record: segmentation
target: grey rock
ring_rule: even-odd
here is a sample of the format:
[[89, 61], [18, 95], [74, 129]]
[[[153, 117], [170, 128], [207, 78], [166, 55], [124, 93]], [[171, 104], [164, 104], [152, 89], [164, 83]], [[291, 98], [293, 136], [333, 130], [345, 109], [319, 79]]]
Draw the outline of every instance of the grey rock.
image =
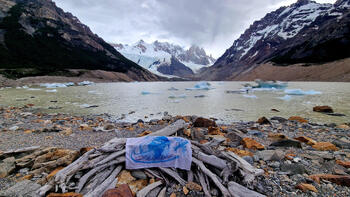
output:
[[143, 180], [147, 179], [147, 176], [143, 171], [139, 170], [134, 170], [136, 171], [132, 171], [131, 174], [131, 175], [137, 179], [142, 179]]
[[303, 165], [299, 164], [288, 164], [282, 163], [284, 164], [281, 164], [280, 168], [282, 172], [288, 172], [288, 174], [292, 175], [299, 174], [303, 174], [307, 172], [307, 171]]
[[254, 164], [254, 161], [252, 157], [248, 156], [246, 156], [242, 157], [242, 158], [252, 165]]
[[259, 159], [266, 161], [278, 161], [283, 159], [284, 158], [284, 154], [283, 151], [277, 150], [262, 150], [264, 151], [260, 151], [255, 154]]
[[287, 147], [302, 148], [301, 143], [299, 141], [287, 139], [288, 140], [283, 140], [270, 144], [270, 146], [281, 147]]
[[254, 130], [249, 130], [247, 134], [249, 135], [253, 135], [259, 137], [260, 138], [264, 137], [264, 133], [260, 132], [262, 131]]
[[0, 197], [34, 197], [38, 196], [36, 193], [37, 190], [41, 187], [40, 185], [28, 180], [24, 180], [15, 184], [15, 185], [2, 192], [0, 192]]
[[234, 147], [236, 147], [240, 145], [242, 140], [242, 137], [235, 133], [235, 132], [231, 132], [227, 134], [226, 133], [226, 138], [227, 138], [230, 140], [229, 145], [229, 146]]
[[279, 163], [281, 162], [274, 161], [276, 162], [271, 162], [269, 165], [270, 167], [275, 168], [279, 168], [281, 164]]
[[350, 141], [343, 137], [344, 138], [337, 139], [332, 142], [333, 144], [340, 148], [345, 149], [350, 149]]
[[14, 157], [11, 157], [4, 159], [2, 163], [0, 163], [0, 178], [3, 178], [11, 174], [15, 169], [15, 159]]

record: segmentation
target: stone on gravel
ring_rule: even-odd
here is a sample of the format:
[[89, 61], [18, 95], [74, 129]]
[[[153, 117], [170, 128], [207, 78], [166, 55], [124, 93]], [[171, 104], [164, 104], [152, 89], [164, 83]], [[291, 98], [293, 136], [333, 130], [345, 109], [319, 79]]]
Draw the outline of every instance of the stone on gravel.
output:
[[131, 175], [137, 179], [147, 179], [147, 176], [143, 171], [139, 170], [133, 170], [135, 171], [131, 171]]
[[246, 148], [256, 150], [262, 150], [266, 148], [264, 146], [253, 139], [251, 138], [243, 138], [242, 143], [242, 145]]
[[261, 125], [267, 124], [271, 125], [271, 123], [266, 117], [262, 117], [258, 119], [257, 123], [259, 123]]
[[291, 117], [287, 120], [294, 121], [301, 123], [308, 123], [308, 120], [305, 119], [301, 117], [297, 116], [293, 116]]
[[5, 159], [0, 164], [0, 178], [4, 178], [11, 174], [15, 169], [15, 159], [14, 157], [10, 157]]
[[301, 143], [299, 141], [287, 139], [288, 140], [283, 140], [275, 142], [271, 144], [270, 145], [270, 146], [281, 147], [287, 147], [302, 148]]
[[231, 132], [225, 135], [227, 136], [225, 136], [228, 140], [228, 145], [232, 147], [236, 147], [240, 145], [242, 140], [242, 137], [235, 133], [235, 132]]
[[105, 192], [102, 196], [103, 197], [133, 197], [133, 195], [128, 185], [126, 184], [121, 184], [123, 185], [119, 185], [118, 188], [114, 189], [110, 189]]
[[316, 144], [317, 142], [314, 140], [308, 137], [304, 136], [299, 136], [301, 137], [293, 138], [301, 142], [303, 142], [309, 145], [311, 145], [311, 146]]
[[339, 185], [346, 186], [350, 187], [350, 175], [342, 175], [324, 174], [317, 174], [313, 175], [310, 175], [309, 178], [310, 178], [315, 181], [315, 182], [320, 183], [320, 180], [326, 180], [335, 183]]
[[312, 147], [317, 150], [322, 151], [335, 151], [339, 150], [335, 145], [329, 142], [319, 142], [314, 145]]
[[279, 161], [283, 159], [284, 157], [284, 152], [280, 150], [262, 150], [264, 151], [260, 151], [256, 153], [256, 156], [260, 159], [264, 161]]
[[58, 193], [51, 193], [48, 195], [46, 196], [49, 197], [83, 197], [83, 195], [81, 194], [76, 193], [72, 192], [67, 192], [69, 193], [62, 193], [64, 194]]
[[4, 191], [0, 192], [0, 197], [32, 197], [37, 196], [36, 191], [42, 186], [38, 184], [28, 180], [25, 180], [17, 183], [13, 186]]
[[217, 127], [216, 123], [215, 122], [215, 121], [208, 119], [200, 117], [196, 119], [194, 123], [193, 122], [194, 127], [205, 127], [207, 128], [211, 126], [213, 127]]
[[318, 191], [315, 186], [314, 186], [310, 184], [304, 183], [300, 183], [300, 184], [296, 186], [296, 188], [302, 190], [303, 192], [312, 191], [316, 193], [318, 193]]
[[346, 168], [350, 168], [350, 161], [346, 161], [336, 160], [336, 162], [337, 164], [342, 166]]
[[292, 164], [282, 163], [280, 167], [281, 171], [284, 172], [288, 172], [289, 175], [303, 174], [307, 172], [307, 171], [304, 166], [305, 165], [299, 164]]
[[331, 143], [333, 144], [340, 148], [345, 149], [350, 149], [350, 141], [347, 139], [343, 137], [344, 138], [336, 139]]
[[334, 112], [332, 108], [329, 106], [317, 106], [313, 108], [313, 111], [317, 112], [328, 113], [333, 113]]

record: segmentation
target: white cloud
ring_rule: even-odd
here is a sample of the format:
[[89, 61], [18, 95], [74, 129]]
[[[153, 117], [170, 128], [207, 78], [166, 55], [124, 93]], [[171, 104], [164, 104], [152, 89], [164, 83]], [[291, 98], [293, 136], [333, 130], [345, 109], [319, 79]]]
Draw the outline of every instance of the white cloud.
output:
[[[221, 56], [226, 49], [230, 47], [235, 39], [255, 20], [259, 19], [269, 12], [274, 10], [281, 6], [288, 5], [295, 2], [295, 0], [198, 0], [98, 0], [54, 0], [58, 6], [78, 17], [82, 22], [90, 27], [94, 33], [96, 33], [108, 42], [125, 43], [133, 43], [140, 39], [150, 42], [158, 40], [174, 42], [184, 46], [195, 44], [202, 46], [210, 53], [217, 57]], [[316, 2], [327, 3], [334, 3], [336, 0], [319, 0]]]

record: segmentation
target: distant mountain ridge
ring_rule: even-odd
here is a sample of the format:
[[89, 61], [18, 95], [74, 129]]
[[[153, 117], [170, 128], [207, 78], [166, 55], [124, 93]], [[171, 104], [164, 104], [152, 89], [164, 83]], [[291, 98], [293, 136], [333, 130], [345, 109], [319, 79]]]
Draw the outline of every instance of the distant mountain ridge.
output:
[[159, 80], [160, 78], [137, 65], [133, 62], [125, 58], [110, 45], [91, 31], [88, 27], [80, 22], [79, 19], [57, 7], [53, 1], [49, 0], [0, 0], [0, 69], [33, 69], [33, 75], [40, 74], [49, 74], [67, 69], [75, 69], [104, 70], [118, 72], [126, 74], [134, 80]]
[[271, 62], [280, 66], [286, 66], [299, 63], [308, 64], [312, 63], [320, 64], [350, 57], [350, 0], [339, 0], [334, 4], [322, 4], [307, 0], [300, 0], [289, 6], [280, 8], [268, 14], [260, 20], [253, 23], [215, 63], [212, 67], [208, 68], [199, 75], [202, 78], [213, 80], [223, 80], [239, 78], [243, 74], [264, 63]]
[[131, 45], [127, 44], [111, 44], [126, 57], [135, 62], [154, 73], [159, 74], [170, 76], [175, 76], [187, 78], [191, 77], [202, 68], [212, 65], [216, 61], [211, 55], [207, 55], [204, 49], [194, 45], [187, 50], [180, 46], [166, 42], [162, 42], [156, 41], [152, 43], [148, 43], [142, 40], [141, 40], [136, 43]]

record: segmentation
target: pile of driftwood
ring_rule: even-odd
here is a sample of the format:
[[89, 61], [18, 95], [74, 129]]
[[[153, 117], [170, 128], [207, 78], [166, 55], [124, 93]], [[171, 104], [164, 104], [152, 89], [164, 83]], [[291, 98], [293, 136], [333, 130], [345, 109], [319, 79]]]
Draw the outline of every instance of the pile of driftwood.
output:
[[[264, 171], [254, 167], [240, 157], [233, 153], [218, 149], [220, 141], [213, 140], [205, 144], [201, 144], [195, 141], [191, 141], [192, 145], [192, 164], [191, 171], [184, 171], [171, 168], [159, 168], [143, 169], [143, 171], [154, 176], [159, 180], [149, 185], [137, 192], [136, 196], [145, 196], [156, 188], [163, 187], [156, 196], [166, 196], [166, 187], [174, 183], [184, 186], [189, 182], [194, 182], [201, 186], [201, 189], [205, 196], [211, 196], [210, 190], [214, 187], [222, 193], [218, 196], [256, 196], [254, 197], [264, 196], [237, 183], [238, 181], [243, 184], [249, 184], [254, 180], [256, 176], [262, 175]], [[125, 152], [126, 138], [115, 138], [108, 142], [103, 146], [97, 149], [93, 149], [87, 152], [68, 166], [58, 172], [52, 180], [38, 190], [39, 196], [44, 196], [48, 191], [65, 192], [71, 191], [84, 194], [84, 196], [91, 197], [101, 196], [107, 190], [115, 187], [117, 182], [116, 178], [121, 171], [125, 166]], [[182, 119], [156, 132], [149, 134], [151, 136], [174, 136], [189, 125]]]

